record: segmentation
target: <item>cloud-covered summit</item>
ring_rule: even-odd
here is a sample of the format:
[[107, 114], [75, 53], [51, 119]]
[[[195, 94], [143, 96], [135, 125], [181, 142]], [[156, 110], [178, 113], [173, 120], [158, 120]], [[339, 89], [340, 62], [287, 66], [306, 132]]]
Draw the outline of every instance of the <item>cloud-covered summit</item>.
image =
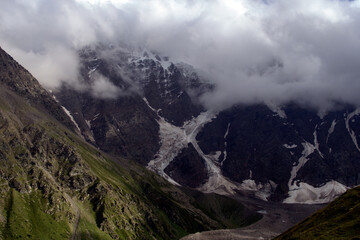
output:
[[216, 85], [214, 92], [203, 97], [204, 104], [209, 107], [222, 108], [237, 103], [249, 104], [267, 102], [274, 104], [283, 104], [292, 101], [326, 111], [341, 102], [360, 106], [360, 53], [360, 0], [351, 1], [329, 0], [213, 0], [117, 0], [106, 1], [94, 0], [36, 0], [32, 1], [18, 0], [2, 0], [0, 14], [0, 44], [31, 71], [46, 88], [55, 88], [65, 82], [79, 89], [82, 87], [77, 78], [79, 63], [76, 51], [82, 47], [102, 42], [108, 44], [125, 44], [130, 47], [151, 49], [171, 58], [175, 62], [186, 62], [206, 73], [206, 77]]

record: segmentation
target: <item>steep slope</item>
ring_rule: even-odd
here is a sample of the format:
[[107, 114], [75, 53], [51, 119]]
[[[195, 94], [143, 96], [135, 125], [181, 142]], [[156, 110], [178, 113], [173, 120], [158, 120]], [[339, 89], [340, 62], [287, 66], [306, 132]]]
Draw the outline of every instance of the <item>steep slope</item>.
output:
[[[245, 220], [234, 225], [215, 218], [201, 209], [204, 203], [196, 198], [188, 195], [176, 187], [138, 165], [120, 158], [116, 161], [84, 141], [77, 135], [72, 132], [75, 128], [71, 120], [62, 109], [31, 75], [0, 48], [1, 67], [0, 72], [1, 81], [0, 97], [0, 239], [176, 239], [188, 233], [216, 228], [232, 227], [255, 221], [260, 215], [246, 211], [238, 211], [237, 218]], [[230, 203], [237, 209], [245, 209], [239, 202]]]
[[355, 239], [360, 239], [360, 187], [358, 187], [347, 191], [344, 195], [343, 195], [331, 203], [326, 207], [274, 239], [280, 240], [283, 239]]
[[[85, 48], [79, 52], [82, 63], [81, 80], [88, 90], [80, 92], [65, 86], [54, 93], [59, 101], [71, 114], [77, 123], [84, 137], [104, 151], [125, 157], [134, 159], [145, 165], [152, 159], [159, 149], [159, 133], [158, 115], [175, 125], [180, 126], [186, 121], [199, 114], [202, 109], [200, 105], [195, 103], [186, 90], [194, 87], [190, 80], [182, 75], [179, 69], [165, 58], [161, 59], [158, 55], [145, 51], [138, 53], [133, 53], [123, 49], [105, 47], [100, 45], [93, 49]], [[99, 78], [108, 80], [113, 89], [117, 88], [119, 98], [103, 94], [99, 96], [90, 90], [97, 82]], [[150, 109], [149, 105], [158, 110], [156, 114]]]
[[346, 188], [360, 184], [360, 127], [359, 122], [360, 110], [350, 106], [322, 115], [311, 109], [294, 104], [279, 107], [269, 103], [245, 106], [236, 106], [217, 112], [204, 109], [199, 103], [202, 94], [213, 90], [213, 86], [200, 77], [194, 68], [184, 63], [173, 64], [165, 57], [161, 57], [149, 51], [136, 51], [120, 48], [99, 46], [93, 49], [86, 48], [79, 52], [84, 66], [81, 71], [82, 80], [90, 89], [99, 76], [105, 77], [116, 88], [121, 90], [122, 98], [100, 98], [90, 90], [81, 92], [70, 89], [66, 86], [55, 94], [58, 100], [72, 115], [85, 139], [106, 152], [134, 159], [173, 183], [199, 189], [205, 192], [215, 192], [223, 194], [233, 194], [240, 191], [268, 201], [281, 201], [287, 203], [323, 203], [328, 202], [345, 192]]
[[1, 68], [0, 75], [0, 83], [4, 84], [7, 88], [12, 90], [23, 97], [33, 105], [36, 107], [41, 109], [52, 115], [56, 119], [63, 124], [72, 130], [76, 131], [74, 123], [64, 114], [62, 109], [46, 90], [42, 88], [37, 80], [25, 69], [15, 61], [13, 59], [10, 55], [6, 54], [0, 47], [0, 64]]
[[59, 100], [69, 111], [78, 125], [85, 139], [106, 152], [111, 154], [133, 159], [145, 165], [158, 150], [160, 140], [158, 134], [159, 126], [156, 120], [157, 116], [151, 111], [139, 96], [126, 96], [116, 99], [102, 99], [96, 98], [87, 93], [78, 93], [72, 89], [63, 87], [60, 93], [56, 95]]
[[215, 119], [205, 125], [197, 136], [200, 148], [208, 155], [220, 153], [218, 161], [223, 175], [245, 187], [247, 186], [254, 191], [260, 191], [267, 195], [266, 200], [283, 200], [288, 203], [322, 203], [330, 201], [345, 191], [347, 186], [354, 186], [360, 183], [359, 175], [360, 169], [360, 153], [357, 147], [357, 142], [359, 137], [357, 115], [357, 110], [351, 107], [341, 111], [331, 112], [320, 118], [316, 112], [293, 105], [289, 105], [275, 111], [265, 105], [255, 106], [238, 106], [219, 113]]

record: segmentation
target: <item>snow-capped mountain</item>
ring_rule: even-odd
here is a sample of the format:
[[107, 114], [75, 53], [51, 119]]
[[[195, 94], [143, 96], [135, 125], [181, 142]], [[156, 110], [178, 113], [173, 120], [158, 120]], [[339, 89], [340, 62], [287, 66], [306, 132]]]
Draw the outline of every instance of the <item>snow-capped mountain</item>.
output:
[[136, 160], [175, 184], [199, 189], [205, 192], [216, 192], [224, 194], [233, 194], [239, 191], [269, 201], [282, 201], [286, 203], [322, 203], [330, 201], [350, 187], [360, 184], [360, 152], [359, 143], [360, 125], [358, 124], [360, 111], [349, 106], [321, 117], [314, 111], [291, 104], [281, 107], [268, 104], [248, 106], [237, 106], [218, 112], [208, 111], [199, 102], [199, 98], [204, 92], [211, 91], [213, 86], [197, 74], [195, 69], [184, 63], [173, 64], [169, 59], [146, 50], [132, 51], [127, 49], [98, 47], [94, 49], [85, 49], [80, 52], [82, 63], [81, 78], [85, 86], [80, 90], [73, 90], [66, 86], [54, 93], [57, 99], [69, 112], [85, 139], [106, 152], [119, 156]]

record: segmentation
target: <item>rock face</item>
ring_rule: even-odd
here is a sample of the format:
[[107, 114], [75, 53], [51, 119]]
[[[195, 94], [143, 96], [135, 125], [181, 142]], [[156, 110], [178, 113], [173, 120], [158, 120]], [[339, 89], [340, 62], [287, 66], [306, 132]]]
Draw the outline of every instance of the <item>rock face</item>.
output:
[[57, 94], [57, 99], [59, 99], [65, 108], [69, 110], [86, 140], [103, 150], [114, 155], [136, 160], [145, 165], [158, 150], [160, 140], [158, 135], [159, 127], [156, 121], [157, 117], [139, 96], [135, 97], [128, 96], [117, 99], [96, 99], [88, 93], [78, 93], [75, 91], [67, 88], [63, 88], [61, 93]]
[[70, 120], [66, 115], [64, 115], [60, 105], [56, 103], [56, 102], [45, 89], [42, 88], [37, 80], [25, 69], [14, 60], [11, 56], [7, 54], [0, 48], [0, 64], [1, 68], [0, 77], [0, 83], [4, 85], [9, 89], [14, 91], [20, 95], [25, 98], [33, 105], [44, 110], [57, 120], [68, 127], [72, 130], [76, 131], [74, 124]]
[[[136, 160], [145, 165], [150, 161], [159, 149], [159, 126], [157, 122], [159, 116], [164, 118], [169, 122], [180, 127], [186, 121], [199, 114], [202, 109], [199, 104], [195, 104], [184, 88], [192, 88], [177, 67], [166, 60], [162, 60], [159, 56], [150, 53], [144, 52], [137, 56], [131, 55], [126, 51], [114, 49], [104, 49], [100, 47], [94, 50], [85, 49], [79, 53], [83, 62], [82, 79], [86, 87], [91, 88], [100, 76], [108, 80], [122, 92], [114, 97], [103, 97], [95, 95], [90, 91], [79, 92], [65, 86], [55, 93], [57, 99], [70, 112], [80, 129], [85, 139], [107, 152], [120, 156]], [[157, 110], [155, 113], [149, 106]]]
[[208, 174], [204, 160], [197, 152], [192, 144], [190, 143], [187, 148], [184, 148], [165, 169], [165, 173], [177, 182], [184, 186], [188, 186], [194, 188], [199, 187], [206, 182], [208, 178]]
[[69, 110], [79, 127], [85, 139], [106, 152], [138, 161], [154, 170], [173, 182], [210, 192], [232, 193], [245, 190], [258, 192], [264, 200], [306, 203], [318, 203], [327, 202], [345, 191], [347, 186], [354, 186], [360, 183], [359, 110], [349, 106], [321, 117], [314, 111], [292, 104], [280, 107], [267, 104], [247, 106], [237, 106], [215, 113], [207, 112], [199, 103], [202, 94], [210, 91], [214, 88], [199, 76], [194, 69], [183, 63], [174, 65], [168, 59], [146, 51], [138, 53], [126, 50], [99, 47], [95, 49], [85, 49], [80, 54], [83, 62], [82, 77], [84, 84], [91, 87], [99, 74], [105, 77], [122, 92], [116, 99], [100, 98], [89, 91], [77, 92], [65, 87], [56, 93], [56, 97], [65, 108]]
[[[357, 134], [357, 110], [350, 108], [343, 111], [329, 113], [321, 119], [315, 112], [292, 105], [283, 108], [283, 118], [265, 106], [236, 107], [220, 113], [217, 118], [204, 127], [197, 137], [200, 146], [206, 154], [217, 151], [221, 151], [220, 161], [223, 174], [236, 182], [242, 182], [250, 178], [257, 183], [265, 184], [270, 182], [273, 187], [272, 192], [272, 199], [279, 199], [296, 186], [300, 186], [300, 183], [306, 183], [314, 187], [321, 187], [332, 180], [348, 186], [353, 186], [359, 184], [360, 154], [357, 144], [359, 134]], [[321, 201], [321, 198], [312, 199], [310, 195], [308, 200]], [[316, 190], [311, 190], [316, 194]]]
[[[87, 143], [76, 134], [77, 122], [73, 123], [61, 107], [38, 83], [32, 76], [0, 48], [0, 57], [2, 68], [0, 68], [0, 189], [0, 239], [177, 239], [189, 232], [203, 231], [208, 229], [230, 227], [228, 223], [201, 211], [201, 202], [142, 167], [138, 165], [120, 158], [114, 159]], [[112, 126], [120, 127], [119, 115], [110, 116], [103, 114], [104, 124], [109, 124], [104, 128], [109, 141], [114, 140], [113, 136], [118, 136], [115, 129], [108, 129]], [[260, 217], [257, 213], [241, 211], [237, 216], [248, 224]], [[231, 204], [237, 209], [243, 209], [242, 205], [236, 201]], [[138, 115], [134, 114], [133, 121], [138, 124], [142, 121]], [[151, 119], [156, 127], [156, 115]], [[148, 115], [155, 115], [151, 110]], [[144, 124], [144, 129], [149, 128]]]

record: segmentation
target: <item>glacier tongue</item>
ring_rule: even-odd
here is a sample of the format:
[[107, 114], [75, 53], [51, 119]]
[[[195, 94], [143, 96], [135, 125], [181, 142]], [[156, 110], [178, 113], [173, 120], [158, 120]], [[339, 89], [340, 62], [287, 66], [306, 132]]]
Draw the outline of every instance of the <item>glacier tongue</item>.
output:
[[[215, 192], [221, 194], [233, 194], [235, 189], [240, 189], [237, 185], [226, 178], [222, 175], [221, 170], [216, 163], [218, 161], [216, 157], [212, 155], [206, 155], [199, 146], [196, 140], [196, 136], [206, 123], [210, 122], [214, 118], [216, 117], [216, 113], [210, 112], [205, 112], [184, 123], [183, 127], [178, 127], [168, 122], [163, 118], [159, 116], [158, 122], [160, 126], [160, 131], [161, 145], [159, 150], [154, 159], [149, 162], [147, 168], [157, 173], [162, 176], [170, 182], [179, 185], [178, 183], [169, 176], [164, 171], [171, 161], [185, 148], [191, 143], [200, 156], [204, 159], [208, 171], [209, 177], [207, 182], [198, 189], [204, 192]], [[144, 100], [155, 113], [159, 112], [151, 107], [146, 99]]]
[[157, 173], [176, 185], [179, 185], [175, 181], [168, 176], [164, 171], [169, 164], [180, 152], [183, 148], [187, 147], [186, 135], [184, 134], [184, 130], [169, 123], [164, 120], [161, 117], [158, 121], [160, 128], [161, 146], [158, 152], [155, 156], [155, 158], [148, 163], [148, 169], [149, 169]]
[[315, 148], [315, 146], [310, 143], [306, 142], [302, 144], [304, 148], [304, 149], [302, 153], [302, 157], [300, 157], [297, 165], [293, 166], [291, 173], [291, 176], [288, 183], [289, 191], [294, 190], [292, 189], [296, 188], [296, 183], [293, 183], [293, 181], [296, 177], [297, 176], [297, 172], [302, 168], [309, 159], [308, 160], [308, 156], [314, 152]]

